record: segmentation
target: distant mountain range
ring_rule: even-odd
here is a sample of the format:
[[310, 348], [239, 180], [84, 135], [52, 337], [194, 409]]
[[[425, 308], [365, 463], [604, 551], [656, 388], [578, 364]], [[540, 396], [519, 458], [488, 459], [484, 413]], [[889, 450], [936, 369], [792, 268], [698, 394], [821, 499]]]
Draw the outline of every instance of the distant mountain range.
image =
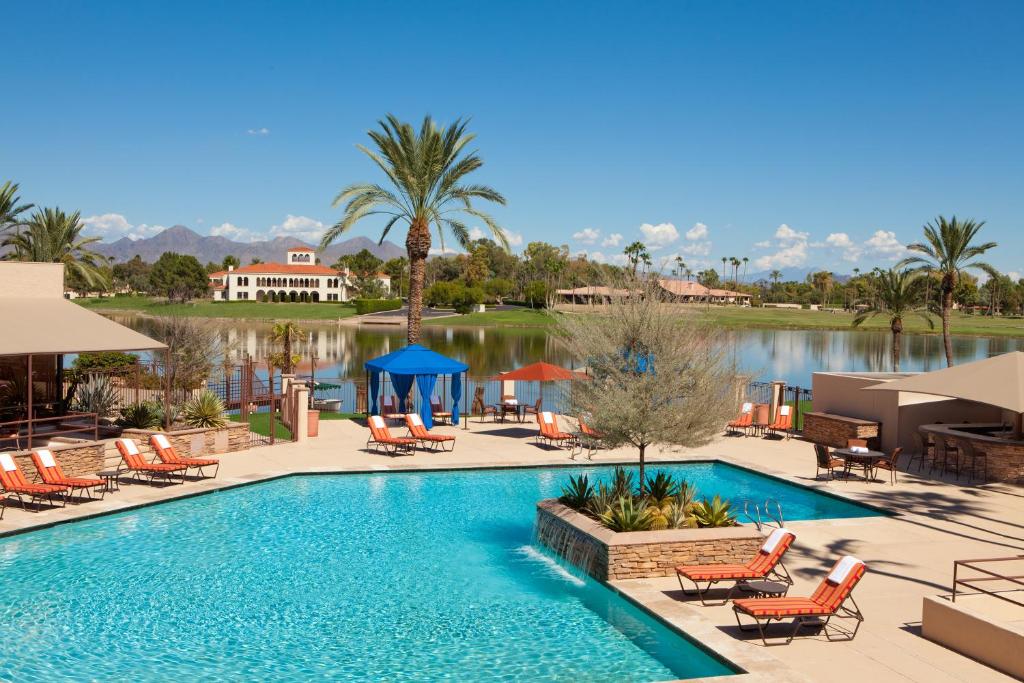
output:
[[[254, 257], [266, 262], [284, 262], [287, 249], [299, 246], [316, 247], [295, 237], [277, 237], [271, 240], [248, 242], [239, 242], [218, 236], [204, 236], [183, 225], [175, 225], [149, 238], [132, 240], [125, 237], [113, 242], [95, 244], [95, 251], [112, 258], [115, 263], [127, 261], [138, 255], [145, 261], [151, 263], [168, 251], [195, 256], [201, 263], [214, 262], [219, 263], [228, 255], [235, 255], [243, 266], [249, 264]], [[387, 240], [379, 245], [373, 240], [360, 236], [332, 244], [320, 256], [323, 262], [330, 266], [342, 255], [357, 253], [365, 248], [382, 260], [405, 256], [406, 250]]]

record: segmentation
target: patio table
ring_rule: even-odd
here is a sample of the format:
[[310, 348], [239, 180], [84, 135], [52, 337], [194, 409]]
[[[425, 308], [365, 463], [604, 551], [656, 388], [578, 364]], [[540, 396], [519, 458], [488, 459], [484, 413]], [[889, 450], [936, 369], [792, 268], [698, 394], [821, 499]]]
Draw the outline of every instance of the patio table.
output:
[[501, 403], [492, 404], [503, 423], [505, 420], [507, 414], [513, 414], [520, 423], [524, 421], [525, 417], [525, 410], [528, 404], [522, 403], [511, 404]]
[[869, 481], [874, 479], [874, 475], [875, 463], [887, 457], [885, 453], [878, 451], [871, 450], [867, 452], [855, 452], [847, 448], [841, 448], [834, 451], [835, 454], [843, 458], [845, 462], [844, 473], [848, 476], [854, 464], [863, 468], [865, 480]]

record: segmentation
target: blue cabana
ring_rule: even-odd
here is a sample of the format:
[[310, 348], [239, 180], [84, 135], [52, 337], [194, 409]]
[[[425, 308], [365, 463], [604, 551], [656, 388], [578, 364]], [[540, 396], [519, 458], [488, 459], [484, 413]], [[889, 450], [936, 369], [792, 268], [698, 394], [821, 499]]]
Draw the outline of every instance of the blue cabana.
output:
[[388, 372], [399, 401], [399, 412], [406, 412], [405, 402], [414, 382], [418, 387], [421, 400], [420, 416], [428, 430], [433, 424], [430, 400], [438, 375], [451, 375], [452, 422], [457, 425], [459, 420], [459, 406], [462, 390], [462, 374], [469, 370], [466, 364], [446, 357], [418, 344], [414, 344], [366, 362], [363, 366], [369, 374], [369, 387], [371, 414], [378, 414], [378, 396], [381, 372]]

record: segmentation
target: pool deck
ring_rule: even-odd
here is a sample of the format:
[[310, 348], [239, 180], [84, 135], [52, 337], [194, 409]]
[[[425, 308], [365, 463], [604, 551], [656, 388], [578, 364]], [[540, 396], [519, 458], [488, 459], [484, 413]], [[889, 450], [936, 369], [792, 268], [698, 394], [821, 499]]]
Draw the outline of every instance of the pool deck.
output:
[[[870, 570], [853, 593], [866, 618], [854, 642], [826, 642], [823, 636], [804, 637], [787, 646], [764, 648], [756, 637], [738, 633], [731, 607], [703, 607], [696, 600], [683, 599], [675, 578], [645, 579], [613, 582], [615, 588], [693, 636], [750, 673], [733, 680], [878, 682], [883, 681], [1011, 681], [1009, 677], [919, 636], [922, 597], [950, 593], [953, 560], [1024, 554], [1024, 489], [1002, 484], [968, 486], [900, 473], [899, 484], [814, 480], [814, 450], [800, 440], [770, 441], [758, 438], [723, 437], [702, 448], [651, 454], [648, 461], [718, 459], [884, 508], [896, 516], [786, 523], [798, 536], [785, 561], [796, 582], [790, 595], [809, 595], [839, 555], [854, 554], [866, 562]], [[470, 430], [442, 426], [438, 431], [458, 436], [455, 452], [392, 457], [365, 452], [366, 428], [349, 421], [321, 421], [319, 437], [301, 444], [291, 443], [223, 455], [218, 478], [165, 487], [126, 483], [102, 500], [34, 513], [7, 506], [0, 533], [6, 534], [296, 473], [316, 473], [573, 464], [566, 452], [533, 445], [534, 425], [470, 423]], [[634, 451], [601, 451], [592, 461], [636, 463]]]

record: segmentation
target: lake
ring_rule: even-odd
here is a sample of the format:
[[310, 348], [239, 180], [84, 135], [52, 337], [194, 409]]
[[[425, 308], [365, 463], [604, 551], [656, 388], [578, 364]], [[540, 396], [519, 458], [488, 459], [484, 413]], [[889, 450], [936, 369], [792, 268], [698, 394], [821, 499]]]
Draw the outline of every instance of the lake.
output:
[[[813, 371], [890, 371], [891, 334], [881, 331], [775, 330], [757, 329], [724, 331], [721, 338], [739, 367], [763, 381], [781, 379], [792, 385], [810, 388]], [[569, 368], [575, 364], [559, 341], [543, 330], [508, 328], [472, 328], [424, 326], [423, 343], [433, 349], [468, 363], [472, 377], [485, 377], [542, 359]], [[360, 326], [332, 323], [303, 323], [302, 328], [310, 336], [317, 355], [316, 374], [319, 379], [363, 377], [363, 362], [402, 347], [405, 342], [405, 328], [394, 326]], [[263, 360], [274, 346], [270, 340], [271, 323], [234, 321], [222, 324], [224, 345], [236, 352], [251, 354], [256, 360]], [[945, 367], [941, 335], [907, 335], [903, 335], [901, 371], [926, 371]], [[1024, 348], [1024, 338], [991, 337], [953, 337], [956, 362], [962, 363]], [[144, 333], [151, 332], [152, 319], [128, 314], [112, 314], [112, 318]], [[298, 369], [299, 374], [310, 374], [308, 355]]]

